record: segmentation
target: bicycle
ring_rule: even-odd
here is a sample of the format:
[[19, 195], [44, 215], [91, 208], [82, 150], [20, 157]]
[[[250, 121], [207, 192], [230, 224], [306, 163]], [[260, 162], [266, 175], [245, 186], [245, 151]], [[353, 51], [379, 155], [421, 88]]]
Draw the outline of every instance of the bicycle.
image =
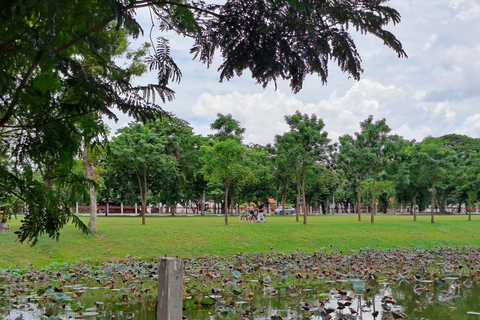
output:
[[251, 214], [247, 211], [245, 211], [237, 217], [239, 223], [247, 222], [251, 223], [256, 222], [257, 218], [256, 214]]
[[257, 221], [257, 215], [254, 211], [253, 213], [250, 213], [248, 218], [248, 222], [251, 223], [253, 223]]
[[249, 216], [248, 212], [245, 211], [241, 213], [238, 217], [238, 222], [241, 223], [249, 221], [250, 215]]

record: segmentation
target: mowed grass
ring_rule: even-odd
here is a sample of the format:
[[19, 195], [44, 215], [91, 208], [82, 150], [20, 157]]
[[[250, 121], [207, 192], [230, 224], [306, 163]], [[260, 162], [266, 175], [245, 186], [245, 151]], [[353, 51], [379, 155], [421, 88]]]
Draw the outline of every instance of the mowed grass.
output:
[[[417, 222], [413, 222], [413, 217], [409, 215], [389, 215], [377, 214], [375, 223], [371, 225], [369, 215], [364, 215], [361, 222], [357, 221], [357, 215], [346, 215], [308, 216], [308, 225], [303, 225], [303, 216], [297, 222], [294, 216], [268, 216], [268, 223], [238, 223], [236, 216], [231, 217], [229, 226], [225, 226], [223, 216], [209, 216], [147, 217], [145, 225], [141, 225], [141, 217], [98, 217], [98, 233], [90, 235], [84, 235], [72, 225], [65, 226], [58, 242], [45, 236], [41, 237], [39, 243], [34, 247], [17, 241], [14, 232], [0, 233], [0, 268], [21, 267], [32, 263], [36, 268], [54, 263], [74, 262], [88, 259], [92, 262], [122, 259], [129, 255], [145, 259], [164, 256], [180, 257], [219, 256], [229, 254], [263, 252], [293, 252], [301, 249], [307, 252], [313, 252], [323, 250], [334, 250], [346, 252], [368, 247], [383, 249], [401, 247], [476, 246], [480, 245], [480, 216], [474, 215], [469, 222], [466, 215], [449, 215], [435, 216], [435, 224], [430, 224], [430, 216], [425, 215], [419, 216]], [[19, 229], [21, 218], [10, 220], [12, 232]], [[88, 224], [88, 217], [83, 217], [83, 221]]]

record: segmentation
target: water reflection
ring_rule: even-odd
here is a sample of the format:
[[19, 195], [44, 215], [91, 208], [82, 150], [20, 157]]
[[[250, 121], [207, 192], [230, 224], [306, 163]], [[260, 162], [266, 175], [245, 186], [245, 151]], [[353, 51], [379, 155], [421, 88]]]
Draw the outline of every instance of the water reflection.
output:
[[[412, 282], [405, 281], [370, 283], [350, 281], [328, 282], [317, 286], [301, 288], [265, 286], [263, 290], [254, 292], [245, 299], [241, 296], [227, 290], [221, 295], [210, 295], [215, 303], [210, 306], [187, 301], [183, 315], [191, 320], [236, 319], [270, 320], [291, 319], [299, 320], [352, 319], [362, 319], [366, 320], [407, 318], [412, 319], [472, 319], [480, 314], [479, 286], [475, 281], [453, 278], [445, 280]], [[152, 294], [138, 299], [119, 299], [118, 292], [106, 288], [84, 289], [84, 293], [77, 299], [37, 304], [29, 301], [34, 295], [6, 305], [4, 301], [0, 303], [0, 318], [5, 320], [38, 319], [49, 316], [53, 319], [129, 319], [155, 320], [156, 297]], [[81, 305], [83, 311], [78, 310]]]

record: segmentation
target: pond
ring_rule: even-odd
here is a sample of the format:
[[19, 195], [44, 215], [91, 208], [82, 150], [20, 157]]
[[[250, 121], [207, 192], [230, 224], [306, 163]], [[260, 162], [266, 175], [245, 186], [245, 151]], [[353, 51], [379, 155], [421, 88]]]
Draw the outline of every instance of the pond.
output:
[[[302, 320], [339, 319], [480, 319], [480, 289], [478, 283], [480, 253], [477, 248], [439, 248], [429, 250], [417, 249], [413, 250], [401, 249], [387, 251], [363, 250], [346, 254], [325, 250], [311, 254], [300, 251], [292, 254], [276, 253], [246, 255], [242, 254], [223, 257], [206, 257], [185, 260], [184, 290], [184, 318], [191, 320], [236, 319]], [[37, 270], [30, 266], [22, 269], [0, 271], [0, 320], [35, 319], [134, 319], [155, 320], [157, 285], [157, 259], [145, 260], [129, 257], [125, 261], [100, 264], [86, 260], [75, 264], [54, 265]]]

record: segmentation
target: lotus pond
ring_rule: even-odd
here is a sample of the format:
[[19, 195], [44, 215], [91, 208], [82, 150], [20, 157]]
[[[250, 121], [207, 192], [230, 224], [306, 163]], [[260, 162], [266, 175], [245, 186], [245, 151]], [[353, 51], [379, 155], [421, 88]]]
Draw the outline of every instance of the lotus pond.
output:
[[[184, 319], [196, 320], [229, 319], [309, 320], [325, 319], [478, 319], [480, 315], [480, 248], [443, 248], [431, 249], [398, 249], [385, 251], [368, 249], [345, 253], [325, 248], [313, 253], [298, 251], [292, 254], [272, 252], [267, 254], [240, 254], [221, 257], [203, 257], [184, 260]], [[55, 264], [37, 270], [32, 266], [16, 269], [0, 270], [0, 320], [29, 319], [155, 319], [157, 288], [157, 259], [144, 260], [139, 257], [127, 257], [122, 261], [100, 263], [87, 259], [71, 264]]]

